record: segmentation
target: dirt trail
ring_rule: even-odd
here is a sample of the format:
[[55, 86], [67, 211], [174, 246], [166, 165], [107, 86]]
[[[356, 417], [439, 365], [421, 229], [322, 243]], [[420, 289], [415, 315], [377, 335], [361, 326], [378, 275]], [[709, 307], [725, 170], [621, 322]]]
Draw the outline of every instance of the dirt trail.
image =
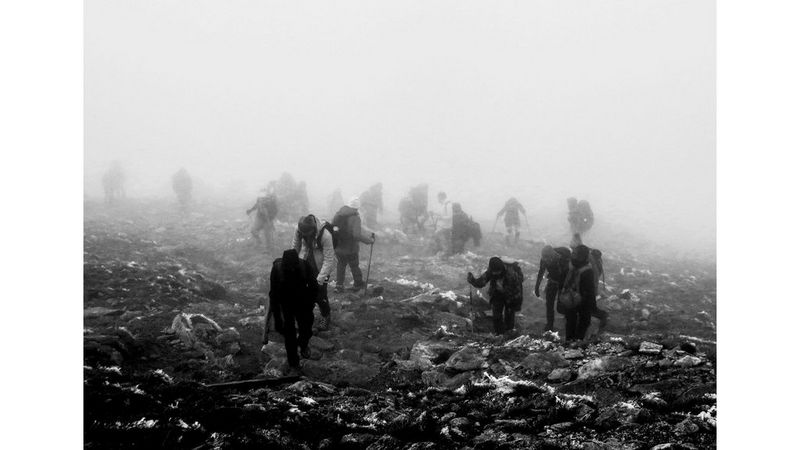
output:
[[[204, 205], [185, 217], [172, 212], [169, 203], [132, 202], [115, 210], [94, 203], [85, 206], [84, 301], [85, 443], [88, 448], [222, 448], [226, 447], [335, 448], [648, 448], [667, 443], [663, 448], [705, 448], [716, 444], [716, 282], [713, 267], [690, 261], [663, 260], [643, 255], [631, 256], [627, 249], [603, 249], [609, 288], [599, 305], [613, 314], [608, 332], [580, 348], [564, 348], [557, 335], [542, 335], [544, 304], [532, 295], [541, 243], [525, 242], [516, 249], [506, 248], [500, 235], [488, 235], [482, 246], [450, 259], [429, 255], [422, 241], [390, 229], [380, 233], [369, 278], [382, 289], [379, 295], [331, 294], [332, 328], [314, 333], [311, 358], [303, 361], [304, 379], [277, 386], [242, 389], [209, 388], [208, 384], [262, 377], [281, 377], [286, 363], [280, 336], [273, 334], [265, 352], [260, 351], [268, 268], [281, 249], [269, 253], [251, 243], [243, 209]], [[492, 254], [520, 260], [527, 279], [518, 337], [492, 338], [485, 303], [475, 291], [471, 304], [464, 274], [481, 271]], [[289, 243], [293, 226], [278, 224], [277, 242]]]

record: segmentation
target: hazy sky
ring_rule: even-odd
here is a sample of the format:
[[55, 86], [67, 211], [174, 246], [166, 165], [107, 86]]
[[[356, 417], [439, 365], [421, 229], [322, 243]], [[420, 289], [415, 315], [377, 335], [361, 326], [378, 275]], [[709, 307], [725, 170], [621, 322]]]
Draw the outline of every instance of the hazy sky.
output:
[[596, 215], [648, 226], [652, 236], [713, 248], [715, 236], [715, 4], [711, 0], [468, 1], [200, 1], [86, 0], [85, 5], [85, 190], [90, 195], [100, 194], [99, 176], [111, 160], [120, 159], [130, 174], [132, 196], [168, 192], [168, 176], [182, 166], [208, 184], [222, 186], [239, 180], [255, 193], [284, 170], [307, 182], [314, 206], [336, 187], [355, 195], [375, 181], [383, 181], [387, 204], [391, 211], [410, 185], [428, 181], [432, 191], [445, 190], [473, 214], [493, 215], [509, 195], [516, 195], [530, 211], [564, 209], [567, 195], [591, 200]]

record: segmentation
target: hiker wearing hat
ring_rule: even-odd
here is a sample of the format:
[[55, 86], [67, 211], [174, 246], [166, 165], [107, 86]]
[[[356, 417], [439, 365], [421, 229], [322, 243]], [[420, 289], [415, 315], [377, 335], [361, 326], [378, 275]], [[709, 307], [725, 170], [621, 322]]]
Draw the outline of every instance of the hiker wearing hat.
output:
[[563, 247], [554, 248], [547, 244], [541, 251], [541, 257], [534, 292], [536, 297], [540, 297], [540, 285], [546, 271], [547, 275], [547, 280], [545, 288], [546, 320], [545, 331], [554, 331], [554, 325], [555, 303], [559, 291], [564, 284], [569, 268], [569, 264], [571, 252], [569, 248]]
[[358, 210], [360, 206], [359, 196], [355, 196], [334, 215], [333, 224], [338, 241], [335, 250], [337, 263], [335, 292], [342, 292], [344, 288], [345, 269], [349, 265], [353, 278], [353, 290], [357, 291], [365, 287], [362, 273], [359, 267], [359, 243], [371, 244], [375, 242], [374, 235], [370, 236], [362, 234], [361, 220]]
[[515, 329], [515, 313], [521, 309], [523, 275], [517, 263], [507, 263], [495, 256], [489, 259], [488, 268], [477, 280], [470, 271], [467, 275], [467, 281], [476, 288], [482, 288], [489, 282], [489, 298], [492, 309], [494, 334], [499, 335], [510, 332]]
[[282, 258], [276, 259], [273, 263], [270, 275], [270, 287], [269, 294], [270, 306], [266, 321], [264, 340], [266, 344], [270, 313], [274, 319], [275, 330], [281, 333], [284, 339], [290, 374], [299, 374], [300, 369], [299, 362], [298, 347], [303, 358], [310, 358], [310, 351], [308, 347], [312, 332], [314, 300], [317, 294], [317, 285], [309, 262], [299, 258], [297, 250], [289, 249], [283, 252]]
[[318, 287], [316, 302], [320, 309], [321, 317], [319, 324], [319, 330], [326, 330], [330, 322], [330, 308], [328, 298], [327, 288], [334, 265], [334, 244], [332, 231], [333, 227], [323, 220], [319, 220], [312, 214], [300, 218], [293, 239], [292, 246], [298, 253], [300, 258], [309, 262]]

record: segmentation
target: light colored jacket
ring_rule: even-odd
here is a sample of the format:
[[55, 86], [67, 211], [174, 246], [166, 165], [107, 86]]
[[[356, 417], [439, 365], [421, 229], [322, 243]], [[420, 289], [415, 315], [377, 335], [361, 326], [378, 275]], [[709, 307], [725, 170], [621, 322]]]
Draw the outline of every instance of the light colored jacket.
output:
[[313, 253], [314, 260], [310, 261], [318, 272], [316, 275], [317, 283], [322, 284], [328, 282], [334, 267], [334, 254], [333, 239], [330, 233], [326, 229], [323, 233], [320, 240], [321, 248], [317, 244], [317, 235], [326, 222], [317, 219], [316, 230], [312, 243], [313, 250], [309, 249], [306, 241], [302, 237], [298, 228], [295, 229], [292, 246], [298, 253], [300, 258], [305, 260], [309, 260], [309, 255]]

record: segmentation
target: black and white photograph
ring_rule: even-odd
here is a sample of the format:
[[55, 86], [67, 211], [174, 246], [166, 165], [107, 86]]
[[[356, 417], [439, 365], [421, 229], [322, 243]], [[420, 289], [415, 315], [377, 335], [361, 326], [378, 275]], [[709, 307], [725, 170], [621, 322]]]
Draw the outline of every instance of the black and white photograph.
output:
[[84, 448], [511, 449], [633, 449], [714, 448], [716, 443], [715, 5], [713, 1], [370, 2], [126, 1], [85, 1], [84, 45], [83, 428]]
[[796, 334], [800, 305], [793, 299], [799, 246], [794, 238], [800, 115], [797, 10], [777, 2], [692, 0], [375, 1], [175, 0], [33, 1], [0, 5], [0, 39], [4, 64], [0, 76], [3, 211], [3, 379], [3, 448], [166, 449], [447, 449], [680, 450], [796, 447]]

